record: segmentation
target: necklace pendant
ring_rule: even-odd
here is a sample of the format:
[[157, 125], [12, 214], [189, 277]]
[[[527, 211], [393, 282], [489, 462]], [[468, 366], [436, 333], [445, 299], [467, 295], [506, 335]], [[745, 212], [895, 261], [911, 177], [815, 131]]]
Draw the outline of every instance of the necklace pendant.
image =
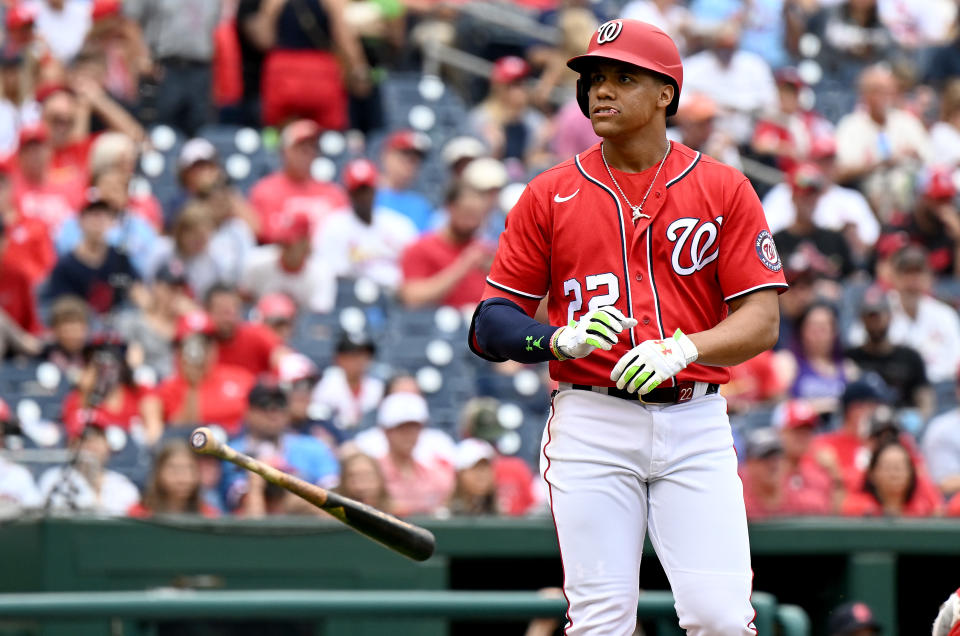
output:
[[650, 216], [642, 213], [642, 208], [638, 205], [631, 206], [632, 212], [632, 220], [636, 221], [642, 218], [650, 219]]

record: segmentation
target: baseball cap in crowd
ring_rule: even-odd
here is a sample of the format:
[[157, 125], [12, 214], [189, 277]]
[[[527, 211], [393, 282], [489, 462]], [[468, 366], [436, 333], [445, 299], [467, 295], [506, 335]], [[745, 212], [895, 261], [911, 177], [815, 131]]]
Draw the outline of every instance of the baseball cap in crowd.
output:
[[842, 395], [842, 403], [845, 408], [854, 403], [865, 402], [886, 403], [891, 390], [879, 375], [869, 371], [856, 380], [847, 384]]
[[413, 422], [422, 424], [426, 424], [429, 420], [429, 410], [425, 399], [416, 393], [400, 392], [387, 395], [379, 406], [377, 417], [377, 425], [384, 429], [390, 429], [405, 423]]
[[785, 84], [800, 88], [804, 87], [806, 84], [795, 67], [787, 66], [777, 69], [774, 73], [774, 77], [777, 84]]
[[254, 408], [268, 410], [274, 410], [285, 409], [288, 405], [287, 396], [278, 385], [266, 382], [259, 382], [249, 391], [247, 400], [249, 407]]
[[335, 351], [337, 354], [348, 353], [358, 351], [365, 351], [374, 356], [376, 348], [374, 343], [366, 333], [358, 331], [343, 331], [336, 345]]
[[274, 239], [277, 243], [284, 244], [294, 243], [302, 239], [310, 239], [312, 234], [312, 224], [310, 218], [301, 213], [281, 218], [282, 223], [274, 232]]
[[111, 203], [104, 198], [101, 191], [97, 188], [92, 187], [87, 189], [84, 201], [79, 211], [81, 215], [94, 210], [105, 210], [115, 214], [116, 212]]
[[836, 141], [832, 134], [821, 134], [814, 137], [809, 150], [809, 158], [816, 161], [836, 157]]
[[49, 131], [46, 125], [42, 121], [24, 126], [20, 129], [19, 136], [19, 143], [20, 147], [33, 142], [46, 142], [49, 138]]
[[122, 5], [120, 0], [94, 0], [91, 10], [91, 18], [95, 21], [117, 15], [121, 12]]
[[307, 356], [294, 352], [282, 356], [278, 362], [277, 369], [278, 380], [281, 386], [289, 386], [304, 380], [319, 378], [320, 374], [318, 367]]
[[201, 162], [217, 163], [217, 153], [216, 149], [210, 141], [204, 138], [194, 138], [187, 141], [182, 147], [178, 157], [177, 164], [178, 171], [182, 172]]
[[465, 160], [472, 160], [485, 156], [487, 152], [486, 148], [482, 141], [474, 137], [465, 135], [456, 137], [447, 142], [442, 151], [442, 158], [445, 164], [449, 167], [455, 166], [458, 162]]
[[186, 268], [181, 260], [174, 258], [161, 265], [154, 277], [155, 281], [177, 286], [180, 285], [187, 285], [188, 283]]
[[402, 129], [395, 132], [388, 136], [384, 144], [384, 150], [392, 150], [417, 153], [422, 156], [426, 155], [429, 151], [432, 145], [428, 136], [423, 133], [409, 129]]
[[874, 250], [878, 259], [888, 259], [905, 246], [909, 244], [909, 237], [905, 232], [899, 231], [881, 234], [876, 243]]
[[216, 331], [214, 323], [206, 312], [197, 310], [189, 312], [179, 317], [176, 324], [175, 337], [175, 341], [179, 342], [188, 337], [196, 334], [208, 336], [214, 335]]
[[7, 9], [5, 17], [5, 25], [8, 30], [13, 30], [34, 24], [36, 17], [36, 11], [33, 5], [22, 2], [17, 2]]
[[375, 187], [377, 183], [379, 175], [376, 165], [370, 160], [363, 158], [360, 158], [349, 161], [344, 168], [343, 175], [343, 179], [344, 185], [348, 191], [353, 191], [361, 187]]
[[753, 430], [747, 435], [746, 448], [746, 455], [747, 459], [764, 459], [783, 452], [783, 447], [777, 430], [771, 427], [766, 427]]
[[507, 171], [503, 163], [492, 157], [482, 157], [472, 160], [465, 168], [461, 178], [468, 187], [481, 192], [502, 188], [507, 184], [508, 178]]
[[677, 116], [680, 121], [692, 123], [699, 123], [707, 121], [714, 118], [717, 114], [717, 106], [715, 101], [708, 96], [702, 93], [695, 93], [684, 99], [678, 107]]
[[530, 74], [531, 68], [529, 64], [522, 58], [517, 56], [506, 56], [500, 58], [494, 62], [491, 73], [490, 80], [492, 84], [504, 84], [513, 83], [524, 79]]
[[76, 97], [75, 91], [68, 85], [61, 82], [46, 82], [37, 87], [34, 94], [34, 99], [39, 103], [43, 103], [52, 96], [58, 93], [63, 92]]
[[886, 313], [890, 313], [891, 307], [889, 300], [885, 291], [878, 287], [871, 287], [866, 290], [860, 305], [860, 315], [868, 315]]
[[460, 441], [457, 445], [454, 458], [454, 466], [457, 471], [465, 470], [474, 466], [482, 460], [490, 461], [496, 457], [496, 452], [491, 444], [486, 441], [474, 438], [470, 438]]
[[315, 140], [320, 136], [321, 130], [317, 123], [311, 120], [301, 119], [288, 124], [282, 131], [281, 139], [283, 148], [287, 149], [301, 142]]
[[899, 250], [894, 256], [893, 264], [896, 270], [900, 272], [908, 272], [925, 271], [929, 268], [927, 251], [921, 246], [910, 244]]
[[864, 602], [851, 602], [840, 606], [834, 610], [828, 621], [828, 630], [829, 636], [845, 636], [864, 629], [872, 629], [878, 635], [882, 627], [874, 619], [872, 611]]
[[786, 429], [793, 429], [805, 427], [816, 427], [819, 422], [819, 415], [810, 405], [806, 400], [790, 400], [779, 405], [773, 414], [772, 421], [772, 425], [777, 428]]
[[260, 298], [255, 307], [257, 313], [263, 322], [285, 321], [288, 322], [293, 320], [296, 314], [296, 305], [288, 295], [281, 292], [275, 292], [266, 294]]
[[950, 167], [939, 165], [927, 168], [919, 177], [917, 181], [917, 189], [919, 194], [928, 199], [939, 201], [951, 201], [957, 194], [957, 187], [953, 177], [953, 173]]
[[794, 192], [813, 192], [822, 190], [826, 184], [825, 176], [823, 172], [816, 164], [809, 162], [802, 162], [792, 169], [789, 176], [789, 181], [791, 188]]

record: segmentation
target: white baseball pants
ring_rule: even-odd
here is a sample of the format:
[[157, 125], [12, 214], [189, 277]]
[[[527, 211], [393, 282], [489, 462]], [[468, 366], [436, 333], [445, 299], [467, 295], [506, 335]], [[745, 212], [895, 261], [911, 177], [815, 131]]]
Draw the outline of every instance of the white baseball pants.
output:
[[646, 530], [670, 582], [680, 625], [691, 636], [743, 636], [756, 634], [750, 600], [752, 577], [743, 494], [724, 397], [715, 394], [670, 406], [646, 405], [583, 390], [562, 390], [555, 395], [542, 443], [541, 471], [548, 486], [564, 571], [564, 591], [569, 604], [565, 635], [630, 636], [635, 631], [641, 556]]

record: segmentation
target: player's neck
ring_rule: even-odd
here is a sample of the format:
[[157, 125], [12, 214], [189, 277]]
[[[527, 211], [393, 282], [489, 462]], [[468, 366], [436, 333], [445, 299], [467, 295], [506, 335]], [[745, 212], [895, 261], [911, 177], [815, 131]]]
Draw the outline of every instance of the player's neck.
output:
[[668, 146], [664, 127], [648, 127], [638, 132], [632, 133], [628, 136], [605, 138], [603, 142], [603, 151], [607, 162], [612, 168], [625, 172], [641, 172], [656, 166], [663, 160]]

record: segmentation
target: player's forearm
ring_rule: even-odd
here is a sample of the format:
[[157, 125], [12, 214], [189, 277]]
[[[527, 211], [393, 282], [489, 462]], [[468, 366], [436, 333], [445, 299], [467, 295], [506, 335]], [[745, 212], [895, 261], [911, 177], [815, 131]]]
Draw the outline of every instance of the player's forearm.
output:
[[512, 360], [524, 363], [534, 363], [557, 360], [550, 348], [551, 337], [559, 328], [544, 324], [527, 315], [520, 306], [504, 298], [493, 298], [485, 301], [475, 311], [473, 322], [473, 332], [476, 338], [476, 346], [486, 358], [501, 361]]
[[731, 313], [715, 327], [705, 331], [687, 335], [696, 346], [699, 353], [697, 363], [716, 366], [732, 366], [743, 362], [772, 347], [777, 342], [779, 331], [779, 310], [776, 290], [762, 290], [731, 302]]

